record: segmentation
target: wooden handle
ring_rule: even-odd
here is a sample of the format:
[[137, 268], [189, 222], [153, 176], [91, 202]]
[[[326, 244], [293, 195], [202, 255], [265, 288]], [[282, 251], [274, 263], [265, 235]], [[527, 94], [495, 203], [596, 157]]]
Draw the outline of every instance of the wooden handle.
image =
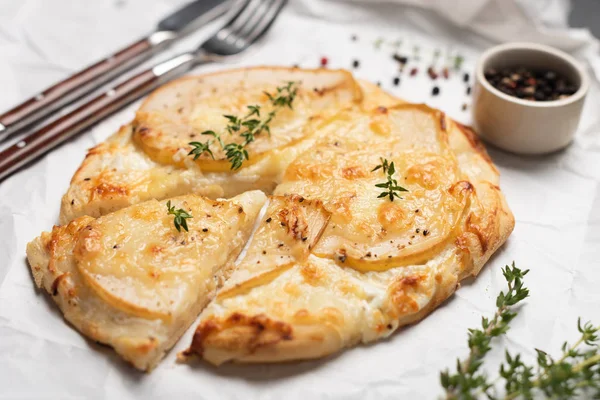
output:
[[82, 95], [87, 91], [107, 80], [112, 71], [122, 71], [125, 66], [132, 66], [131, 62], [139, 57], [144, 53], [151, 49], [152, 45], [148, 39], [144, 38], [121, 50], [109, 57], [77, 73], [45, 90], [36, 96], [29, 99], [10, 110], [0, 115], [0, 123], [9, 129], [17, 123], [20, 127], [32, 122], [55, 110]]
[[10, 175], [23, 165], [37, 159], [50, 150], [121, 107], [146, 93], [159, 83], [159, 78], [150, 70], [146, 70], [103, 94], [96, 97], [75, 110], [38, 130], [17, 143], [0, 152], [0, 181]]

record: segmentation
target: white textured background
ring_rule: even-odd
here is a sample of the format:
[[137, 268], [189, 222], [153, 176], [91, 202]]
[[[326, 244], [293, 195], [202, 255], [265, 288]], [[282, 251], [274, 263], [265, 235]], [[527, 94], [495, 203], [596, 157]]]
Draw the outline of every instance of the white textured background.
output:
[[[0, 399], [47, 399], [112, 398], [127, 399], [190, 398], [297, 399], [332, 398], [367, 399], [434, 398], [440, 394], [438, 371], [455, 363], [455, 358], [466, 354], [466, 328], [478, 325], [481, 315], [493, 313], [495, 296], [505, 285], [499, 268], [515, 260], [520, 267], [532, 269], [525, 282], [532, 292], [507, 337], [497, 343], [533, 358], [533, 346], [556, 353], [564, 339], [576, 337], [575, 325], [578, 315], [600, 324], [600, 89], [594, 80], [576, 141], [564, 151], [545, 157], [520, 157], [489, 149], [502, 174], [501, 186], [518, 221], [514, 233], [475, 281], [465, 284], [456, 295], [421, 323], [403, 330], [385, 342], [350, 350], [325, 360], [268, 366], [225, 366], [217, 369], [202, 365], [176, 365], [174, 353], [188, 346], [190, 331], [151, 375], [137, 373], [125, 365], [112, 352], [90, 343], [64, 322], [52, 301], [35, 290], [25, 259], [25, 244], [57, 221], [60, 198], [88, 148], [103, 139], [133, 116], [134, 104], [0, 184]], [[468, 31], [455, 28], [438, 13], [391, 5], [367, 5], [293, 0], [262, 45], [241, 59], [236, 65], [272, 64], [318, 66], [320, 57], [327, 56], [332, 67], [350, 68], [354, 59], [360, 60], [359, 77], [381, 82], [384, 88], [411, 101], [428, 102], [466, 123], [470, 122], [469, 110], [461, 111], [462, 103], [470, 103], [461, 74], [452, 74], [451, 79], [437, 82], [442, 95], [430, 97], [433, 84], [424, 73], [435, 49], [451, 49], [465, 56], [465, 70], [471, 70], [480, 51], [491, 44]], [[150, 31], [155, 22], [183, 1], [150, 0], [0, 0], [0, 109], [5, 109]], [[560, 0], [529, 0], [546, 24], [563, 29], [568, 2]], [[421, 62], [408, 65], [397, 88], [391, 84], [398, 65], [390, 59], [394, 51], [411, 55], [414, 44], [420, 46]], [[597, 49], [583, 44], [590, 36], [582, 30], [564, 36], [579, 56], [597, 63]], [[209, 33], [210, 28], [191, 36], [152, 62], [193, 46]], [[490, 373], [504, 352], [499, 347], [491, 353]], [[407, 72], [413, 65], [421, 67], [418, 76], [410, 79]], [[200, 66], [196, 72], [227, 68], [223, 65]], [[378, 51], [372, 43], [380, 37], [385, 41]], [[403, 46], [397, 49], [392, 44], [401, 38]], [[442, 1], [428, 1], [432, 7], [439, 7]], [[358, 35], [358, 42], [349, 40], [352, 34]]]

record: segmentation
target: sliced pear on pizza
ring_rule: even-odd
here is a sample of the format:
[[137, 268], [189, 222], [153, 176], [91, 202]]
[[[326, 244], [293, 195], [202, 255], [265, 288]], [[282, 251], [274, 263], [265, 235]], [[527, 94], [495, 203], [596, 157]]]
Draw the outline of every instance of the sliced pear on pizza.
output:
[[[231, 197], [249, 190], [273, 191], [287, 165], [300, 153], [311, 146], [311, 140], [318, 131], [318, 127], [329, 115], [349, 106], [360, 104], [362, 91], [349, 72], [338, 70], [304, 70], [288, 68], [256, 67], [181, 78], [157, 90], [145, 100], [132, 123], [125, 125], [115, 134], [89, 151], [84, 161], [73, 177], [69, 188], [62, 200], [60, 218], [62, 225], [82, 215], [97, 217], [130, 205], [152, 199], [164, 199], [185, 194], [197, 194], [212, 198]], [[294, 99], [289, 106], [282, 106], [269, 123], [269, 133], [263, 130], [247, 148], [249, 159], [243, 161], [239, 170], [231, 170], [232, 163], [224, 157], [223, 149], [216, 138], [202, 133], [211, 130], [220, 134], [223, 145], [238, 143], [244, 139], [238, 132], [226, 133], [225, 127], [229, 121], [224, 115], [241, 118], [249, 113], [249, 106], [259, 106], [259, 114], [248, 118], [265, 122], [274, 108], [268, 95], [278, 97], [277, 88], [288, 85], [290, 81], [294, 82]], [[204, 152], [194, 161], [195, 155], [188, 154], [192, 148], [191, 142], [203, 144], [211, 141], [210, 152]], [[285, 90], [279, 97], [289, 96], [289, 91]]]
[[229, 274], [234, 261], [250, 235], [255, 219], [267, 198], [260, 191], [251, 191], [227, 201], [215, 201], [193, 195], [175, 197], [168, 202], [153, 200], [141, 203], [98, 218], [81, 217], [64, 226], [55, 227], [51, 233], [45, 233], [28, 245], [28, 258], [37, 285], [52, 294], [67, 320], [84, 334], [92, 339], [111, 346], [124, 358], [139, 369], [150, 370], [184, 332]]
[[[225, 144], [241, 144], [248, 139], [241, 135], [249, 125], [243, 125], [249, 121], [258, 126], [268, 119], [269, 129], [260, 131], [245, 148], [247, 156], [240, 167], [247, 167], [262, 161], [268, 163], [275, 162], [282, 151], [286, 153], [301, 141], [313, 135], [314, 121], [351, 105], [359, 104], [362, 97], [360, 86], [346, 70], [303, 70], [292, 68], [250, 68], [181, 79], [165, 86], [153, 93], [142, 105], [136, 115], [136, 126], [134, 138], [144, 152], [157, 162], [168, 165], [185, 166], [190, 159], [191, 141], [207, 145], [210, 151], [203, 151], [195, 160], [203, 172], [231, 172], [232, 163], [226, 156]], [[204, 132], [213, 132], [221, 137], [219, 141], [214, 135], [203, 135]]]
[[[364, 271], [381, 270], [396, 266], [426, 262], [447, 241], [452, 239], [455, 228], [465, 215], [472, 192], [472, 184], [463, 180], [447, 141], [447, 134], [440, 126], [441, 114], [424, 106], [403, 105], [386, 109], [376, 109], [361, 116], [361, 111], [351, 111], [342, 114], [359, 114], [351, 117], [343, 115], [341, 121], [331, 120], [332, 127], [325, 127], [324, 131], [331, 130], [332, 135], [325, 135], [319, 144], [296, 159], [287, 169], [283, 182], [276, 190], [277, 194], [296, 193], [311, 199], [321, 199], [325, 207], [332, 215], [325, 232], [313, 251], [316, 256], [334, 258], [338, 263]], [[389, 176], [401, 189], [387, 194], [385, 186]], [[354, 130], [370, 137], [358, 140]], [[388, 174], [383, 162], [394, 172]]]

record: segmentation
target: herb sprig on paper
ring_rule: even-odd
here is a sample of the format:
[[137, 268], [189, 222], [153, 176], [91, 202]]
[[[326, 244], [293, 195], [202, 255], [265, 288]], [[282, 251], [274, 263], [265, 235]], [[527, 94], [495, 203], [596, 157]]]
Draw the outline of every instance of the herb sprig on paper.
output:
[[[279, 111], [284, 108], [293, 109], [293, 102], [297, 95], [298, 88], [295, 81], [290, 81], [284, 85], [276, 88], [275, 94], [264, 92], [273, 107], [271, 111], [261, 116], [261, 107], [258, 105], [247, 105], [248, 113], [241, 117], [230, 115], [223, 115], [228, 121], [225, 131], [231, 135], [238, 135], [244, 139], [241, 143], [233, 142], [225, 144], [222, 138], [222, 135], [211, 130], [202, 132], [202, 135], [209, 135], [214, 137], [224, 151], [227, 159], [231, 164], [231, 170], [236, 170], [240, 168], [245, 160], [249, 160], [249, 155], [246, 148], [250, 143], [254, 142], [257, 136], [265, 132], [270, 136], [271, 134], [270, 124]], [[214, 159], [214, 155], [210, 148], [213, 141], [203, 142], [190, 142], [192, 149], [187, 155], [193, 155], [196, 161], [204, 152]]]
[[372, 171], [373, 172], [381, 169], [386, 177], [386, 182], [376, 184], [375, 187], [387, 189], [378, 195], [378, 199], [379, 198], [389, 197], [390, 201], [394, 201], [395, 197], [396, 198], [402, 199], [398, 193], [401, 192], [407, 192], [408, 190], [403, 187], [399, 186], [397, 182], [393, 177], [395, 173], [395, 167], [394, 162], [390, 162], [386, 159], [380, 158], [381, 163], [375, 167]]
[[166, 203], [168, 215], [174, 215], [174, 225], [178, 232], [181, 232], [182, 227], [186, 232], [188, 231], [187, 220], [193, 218], [188, 212], [181, 208], [177, 209], [172, 205], [170, 200]]
[[[440, 378], [446, 399], [477, 399], [481, 398], [510, 400], [517, 399], [530, 399], [542, 397], [561, 399], [569, 399], [575, 397], [600, 398], [600, 326], [594, 326], [590, 323], [582, 324], [578, 319], [578, 330], [582, 335], [572, 346], [565, 342], [562, 347], [562, 356], [555, 361], [547, 352], [536, 349], [537, 355], [536, 366], [527, 365], [519, 354], [513, 355], [506, 351], [505, 360], [500, 366], [498, 379], [490, 380], [486, 373], [481, 371], [485, 356], [490, 351], [492, 339], [503, 335], [509, 330], [509, 324], [517, 314], [513, 307], [529, 296], [529, 290], [523, 286], [523, 278], [529, 272], [518, 269], [514, 264], [503, 269], [503, 273], [508, 285], [508, 291], [500, 293], [496, 301], [497, 310], [492, 319], [482, 318], [481, 329], [470, 329], [468, 336], [469, 355], [463, 360], [457, 360], [456, 370], [452, 373], [448, 370], [441, 373]], [[499, 389], [498, 381], [503, 381], [503, 389]], [[501, 390], [503, 395], [497, 395]]]

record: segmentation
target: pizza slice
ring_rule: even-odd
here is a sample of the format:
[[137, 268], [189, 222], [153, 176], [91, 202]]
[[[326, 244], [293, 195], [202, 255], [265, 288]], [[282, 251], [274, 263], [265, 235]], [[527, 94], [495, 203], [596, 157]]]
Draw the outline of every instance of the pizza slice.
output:
[[229, 200], [211, 200], [195, 195], [188, 195], [160, 201], [152, 200], [128, 207], [96, 219], [86, 216], [78, 218], [66, 225], [53, 227], [52, 232], [44, 233], [28, 245], [27, 255], [36, 284], [50, 294], [70, 323], [83, 334], [96, 341], [113, 347], [118, 354], [137, 368], [143, 370], [151, 370], [189, 326], [229, 274], [234, 262], [250, 235], [254, 222], [266, 199], [261, 191], [251, 191]]

